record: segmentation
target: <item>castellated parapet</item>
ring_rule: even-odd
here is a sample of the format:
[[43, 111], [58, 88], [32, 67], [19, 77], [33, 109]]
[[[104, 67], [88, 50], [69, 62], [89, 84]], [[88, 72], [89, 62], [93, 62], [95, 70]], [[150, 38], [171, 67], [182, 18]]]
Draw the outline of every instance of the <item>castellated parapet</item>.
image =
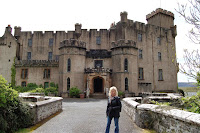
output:
[[147, 15], [146, 16], [146, 20], [147, 20], [156, 15], [160, 13], [165, 14], [163, 15], [167, 15], [173, 18], [174, 20], [174, 14], [172, 12], [165, 10], [164, 10], [160, 8], [157, 9], [149, 14]]

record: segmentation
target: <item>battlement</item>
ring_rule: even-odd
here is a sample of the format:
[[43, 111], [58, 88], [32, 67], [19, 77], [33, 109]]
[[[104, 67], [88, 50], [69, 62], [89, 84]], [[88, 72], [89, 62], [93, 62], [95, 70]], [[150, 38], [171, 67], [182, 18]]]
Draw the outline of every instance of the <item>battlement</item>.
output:
[[121, 39], [115, 42], [113, 42], [111, 43], [112, 47], [111, 49], [116, 48], [136, 48], [137, 50], [136, 43], [136, 42], [132, 40], [127, 40]]
[[146, 16], [146, 20], [150, 19], [151, 17], [155, 16], [155, 15], [160, 13], [171, 17], [174, 19], [174, 14], [172, 12], [165, 10], [164, 10], [160, 8], [157, 9], [149, 14], [147, 15]]
[[65, 40], [60, 43], [60, 48], [59, 49], [63, 48], [64, 47], [76, 47], [86, 49], [86, 43], [82, 41], [76, 40], [78, 39], [71, 39], [73, 38]]

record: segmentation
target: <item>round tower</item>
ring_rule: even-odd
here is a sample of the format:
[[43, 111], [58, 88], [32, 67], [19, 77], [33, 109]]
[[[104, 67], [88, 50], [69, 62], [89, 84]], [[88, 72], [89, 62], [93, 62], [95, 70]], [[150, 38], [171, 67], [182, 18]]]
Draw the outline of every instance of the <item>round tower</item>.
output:
[[69, 40], [65, 40], [60, 43], [60, 49], [59, 47], [60, 52], [59, 61], [59, 75], [60, 79], [59, 84], [59, 92], [60, 96], [61, 94], [69, 92], [69, 89], [73, 87], [77, 87], [82, 91], [86, 90], [85, 89], [84, 82], [84, 70], [85, 66], [86, 50], [86, 46], [84, 42], [79, 41], [75, 39], [67, 39]]
[[134, 41], [130, 40], [124, 41], [126, 40], [120, 40], [116, 42], [113, 42], [112, 45], [112, 64], [113, 68], [112, 79], [112, 84], [118, 88], [120, 92], [121, 91], [131, 94], [135, 93], [136, 95], [138, 92], [138, 78], [137, 73], [138, 69], [137, 64], [137, 51], [136, 44]]

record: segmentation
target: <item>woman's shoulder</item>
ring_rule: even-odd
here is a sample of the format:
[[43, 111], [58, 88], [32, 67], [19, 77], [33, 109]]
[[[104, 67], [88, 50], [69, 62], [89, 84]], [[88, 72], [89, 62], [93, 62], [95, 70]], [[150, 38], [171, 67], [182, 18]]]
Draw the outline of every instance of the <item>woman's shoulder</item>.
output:
[[117, 100], [120, 100], [120, 97], [117, 96], [113, 97]]

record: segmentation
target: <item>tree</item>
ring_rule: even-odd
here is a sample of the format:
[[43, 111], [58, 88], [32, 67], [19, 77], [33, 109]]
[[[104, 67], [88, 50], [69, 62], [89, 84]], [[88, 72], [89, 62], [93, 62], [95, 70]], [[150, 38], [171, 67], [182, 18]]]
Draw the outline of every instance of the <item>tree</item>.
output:
[[[189, 3], [184, 5], [185, 4], [178, 4], [178, 10], [176, 10], [185, 20], [187, 23], [193, 26], [193, 28], [189, 31], [188, 36], [192, 42], [196, 44], [200, 44], [200, 0], [188, 0]], [[184, 64], [180, 66], [180, 71], [188, 76], [193, 78], [197, 80], [198, 81], [200, 81], [200, 55], [198, 50], [194, 50], [193, 52], [189, 52], [188, 50], [183, 51], [185, 52], [184, 58], [185, 62]]]
[[189, 2], [189, 8], [187, 4], [183, 5], [184, 4], [178, 4], [179, 9], [177, 11], [186, 21], [188, 23], [194, 27], [189, 31], [189, 37], [194, 43], [199, 44], [200, 44], [200, 0], [188, 0]]

